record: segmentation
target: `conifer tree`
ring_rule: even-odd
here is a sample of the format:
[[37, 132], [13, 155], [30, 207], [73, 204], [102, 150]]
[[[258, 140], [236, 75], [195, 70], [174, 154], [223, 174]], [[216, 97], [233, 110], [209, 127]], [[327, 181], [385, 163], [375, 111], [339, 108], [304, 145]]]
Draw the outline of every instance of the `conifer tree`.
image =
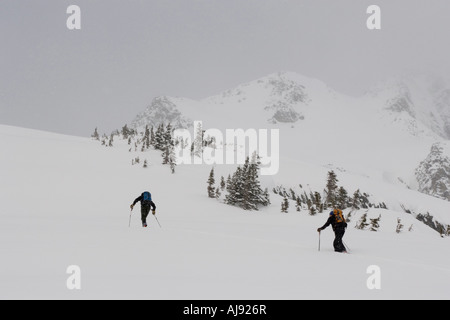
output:
[[198, 124], [196, 129], [195, 136], [192, 146], [191, 150], [192, 150], [194, 156], [201, 157], [203, 152], [203, 138], [204, 132], [202, 129], [201, 124]]
[[397, 218], [396, 234], [397, 233], [401, 233], [404, 226], [401, 222], [401, 219], [399, 218]]
[[215, 198], [215, 187], [214, 168], [212, 168], [210, 172], [209, 178], [207, 182], [208, 184], [207, 190], [208, 192], [208, 197], [211, 198]]
[[226, 187], [226, 185], [225, 178], [222, 176], [221, 175], [221, 180], [220, 185], [221, 191], [224, 191]]
[[292, 201], [293, 200], [295, 201], [297, 197], [296, 193], [295, 192], [292, 188], [289, 189], [290, 193], [290, 197]]
[[231, 178], [231, 174], [229, 174], [226, 181], [226, 187], [228, 191], [228, 187], [231, 183], [232, 179]]
[[227, 184], [227, 191], [228, 193], [225, 198], [225, 203], [229, 204], [230, 205], [234, 205], [242, 203], [242, 188], [243, 190], [242, 170], [240, 166], [239, 165], [236, 171], [235, 171], [231, 177], [229, 182]]
[[301, 210], [302, 205], [301, 200], [299, 196], [297, 196], [296, 201], [296, 209], [299, 213]]
[[349, 203], [348, 194], [344, 187], [340, 186], [338, 190], [336, 202], [339, 209], [343, 210], [347, 208]]
[[155, 149], [158, 150], [164, 151], [165, 147], [164, 138], [164, 125], [162, 124], [160, 124], [157, 129], [155, 135]]
[[381, 218], [381, 214], [376, 218], [370, 219], [370, 231], [374, 231], [374, 232], [378, 231], [379, 226], [379, 222]]
[[318, 211], [318, 212], [322, 213], [324, 209], [324, 206], [322, 202], [321, 194], [319, 192], [315, 191], [313, 195], [313, 203]]
[[149, 140], [150, 145], [154, 147], [156, 142], [155, 134], [153, 125], [150, 130], [150, 142]]
[[149, 149], [151, 144], [150, 143], [150, 131], [148, 125], [146, 125], [145, 130], [144, 137], [144, 141], [143, 145], [145, 146], [145, 149]]
[[173, 146], [169, 146], [169, 164], [172, 174], [175, 173], [176, 161], [176, 157], [175, 153], [174, 148]]
[[359, 189], [358, 189], [354, 192], [352, 200], [352, 209], [358, 210], [360, 209], [361, 201], [361, 194]]
[[270, 199], [269, 191], [268, 188], [265, 188], [264, 190], [263, 197], [263, 201], [262, 205], [265, 206], [269, 206], [271, 204]]
[[95, 140], [100, 140], [100, 137], [98, 133], [97, 127], [96, 127], [93, 134], [90, 136]]
[[113, 143], [114, 137], [113, 133], [111, 133], [108, 145], [109, 147], [113, 147]]
[[122, 132], [123, 139], [128, 139], [128, 138], [130, 134], [130, 130], [127, 125], [126, 123], [122, 128], [121, 134]]
[[258, 210], [258, 206], [266, 206], [270, 204], [269, 193], [267, 189], [263, 191], [261, 187], [258, 175], [259, 175], [259, 166], [260, 164], [259, 159], [251, 163], [248, 156], [243, 167], [239, 166], [231, 178], [230, 175], [227, 180], [226, 187], [228, 193], [225, 197], [225, 203], [232, 205], [236, 205], [246, 210]]
[[173, 147], [174, 145], [174, 143], [172, 135], [173, 130], [171, 124], [169, 123], [165, 129], [164, 132], [163, 137], [164, 145], [169, 145]]
[[337, 176], [334, 171], [329, 171], [328, 173], [326, 189], [326, 204], [327, 208], [330, 207], [335, 208], [337, 205], [337, 192], [338, 188], [337, 183], [338, 181]]
[[169, 146], [166, 146], [162, 154], [161, 155], [163, 159], [162, 162], [162, 164], [169, 164], [169, 155], [170, 153]]
[[361, 217], [361, 218], [356, 225], [356, 229], [363, 230], [369, 225], [367, 222], [367, 213], [364, 213]]
[[257, 207], [262, 201], [261, 197], [263, 192], [261, 188], [260, 183], [258, 179], [258, 168], [256, 163], [251, 163], [247, 156], [246, 162], [243, 169], [244, 179], [244, 190], [243, 188], [244, 197], [243, 208], [247, 210], [257, 210]]
[[287, 197], [284, 197], [284, 198], [281, 205], [281, 212], [284, 213], [288, 213], [289, 205], [289, 201]]
[[220, 187], [217, 187], [215, 191], [215, 195], [216, 199], [219, 199], [221, 195]]

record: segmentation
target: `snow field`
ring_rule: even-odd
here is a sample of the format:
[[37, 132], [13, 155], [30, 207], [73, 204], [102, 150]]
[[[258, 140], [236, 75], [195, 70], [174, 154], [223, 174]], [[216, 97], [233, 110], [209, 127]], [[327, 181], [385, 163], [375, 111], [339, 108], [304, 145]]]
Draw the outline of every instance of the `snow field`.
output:
[[[4, 126], [0, 126], [1, 171], [0, 214], [0, 299], [96, 299], [337, 299], [449, 299], [450, 277], [449, 238], [441, 239], [438, 234], [403, 212], [388, 210], [369, 210], [371, 219], [382, 213], [380, 232], [358, 231], [353, 226], [365, 210], [355, 212], [343, 241], [351, 248], [351, 254], [335, 254], [332, 248], [333, 234], [330, 227], [321, 233], [321, 249], [319, 253], [317, 228], [323, 225], [328, 217], [327, 213], [310, 216], [306, 212], [296, 213], [292, 205], [289, 214], [280, 213], [281, 197], [271, 194], [272, 205], [258, 212], [247, 212], [207, 198], [205, 185], [211, 166], [179, 166], [175, 175], [170, 174], [169, 167], [160, 165], [160, 153], [151, 151], [139, 157], [150, 160], [150, 168], [130, 164], [134, 155], [121, 148], [106, 148], [91, 140]], [[131, 227], [128, 227], [130, 204], [143, 190], [152, 191], [162, 229], [151, 215], [148, 219], [149, 229], [140, 228], [139, 205], [133, 211]], [[69, 276], [66, 271], [71, 264], [81, 268], [81, 290], [69, 290], [65, 284]], [[377, 264], [381, 271], [381, 290], [369, 290], [367, 267]], [[406, 230], [413, 223], [413, 232], [395, 233], [397, 218], [401, 218]], [[221, 175], [233, 172], [233, 168], [217, 167], [216, 185]], [[272, 178], [276, 185], [283, 176]]]

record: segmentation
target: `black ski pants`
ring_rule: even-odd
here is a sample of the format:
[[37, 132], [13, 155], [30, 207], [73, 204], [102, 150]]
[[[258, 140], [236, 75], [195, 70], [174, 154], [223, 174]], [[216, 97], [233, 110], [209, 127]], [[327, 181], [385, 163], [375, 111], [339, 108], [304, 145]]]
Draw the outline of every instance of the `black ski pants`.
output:
[[141, 206], [141, 218], [143, 226], [145, 223], [146, 225], [146, 220], [149, 214], [151, 208], [151, 204], [149, 203], [142, 203]]
[[345, 228], [337, 228], [334, 230], [335, 234], [335, 238], [333, 243], [334, 249], [337, 252], [342, 252], [346, 251], [346, 249], [343, 243], [343, 237], [345, 233]]

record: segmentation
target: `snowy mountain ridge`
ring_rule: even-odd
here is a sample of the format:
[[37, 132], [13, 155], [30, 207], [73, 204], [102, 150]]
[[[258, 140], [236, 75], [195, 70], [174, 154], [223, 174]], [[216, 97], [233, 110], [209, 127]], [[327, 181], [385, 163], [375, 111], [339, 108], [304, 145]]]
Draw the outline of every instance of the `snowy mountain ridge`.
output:
[[407, 127], [409, 132], [414, 135], [419, 135], [423, 134], [432, 136], [436, 135], [446, 140], [450, 138], [449, 130], [450, 120], [450, 100], [448, 95], [450, 88], [450, 82], [443, 78], [432, 75], [416, 74], [412, 75], [404, 75], [392, 78], [380, 83], [372, 88], [366, 93], [366, 97], [373, 100], [384, 112], [388, 114], [392, 121], [397, 124], [402, 124]]
[[[199, 100], [169, 97], [156, 97], [148, 108], [133, 120], [132, 126], [141, 127], [147, 124], [156, 125], [162, 122], [171, 122], [176, 127], [192, 126], [193, 120], [209, 120], [213, 124], [219, 118], [221, 126], [225, 121], [231, 124], [237, 123], [248, 126], [265, 127], [269, 125], [300, 123], [307, 118], [308, 110], [314, 108], [321, 109], [325, 116], [331, 109], [342, 109], [344, 118], [352, 115], [345, 112], [344, 105], [351, 105], [365, 108], [367, 118], [375, 117], [385, 125], [403, 127], [408, 134], [446, 139], [450, 137], [450, 82], [437, 77], [427, 76], [404, 76], [390, 79], [371, 88], [361, 97], [351, 97], [337, 92], [318, 80], [309, 78], [293, 72], [278, 72], [238, 86], [216, 95]], [[357, 121], [367, 121], [362, 118]]]
[[[157, 122], [175, 121], [180, 124], [181, 114], [192, 120], [202, 120], [210, 122], [217, 126], [221, 126], [225, 121], [229, 125], [237, 122], [243, 124], [247, 127], [252, 125], [265, 127], [272, 124], [295, 123], [304, 119], [303, 111], [313, 103], [323, 103], [324, 95], [332, 97], [335, 93], [320, 81], [306, 78], [291, 72], [281, 72], [246, 83], [225, 91], [220, 94], [196, 101], [191, 99], [168, 97], [157, 97], [144, 112], [136, 116], [132, 123], [132, 127], [140, 127]], [[176, 106], [175, 117], [165, 115], [155, 114], [151, 122], [146, 122], [147, 115], [152, 113], [161, 99], [171, 102], [172, 106]], [[245, 116], [241, 117], [243, 109]], [[160, 109], [167, 109], [164, 105]]]
[[162, 122], [166, 123], [170, 122], [174, 127], [191, 128], [194, 120], [202, 120], [206, 128], [275, 128], [281, 131], [281, 147], [286, 158], [301, 159], [308, 162], [327, 164], [331, 154], [335, 165], [348, 171], [359, 172], [363, 175], [368, 175], [368, 170], [393, 182], [401, 181], [404, 186], [425, 192], [430, 189], [419, 187], [416, 172], [419, 165], [427, 157], [432, 144], [437, 143], [446, 144], [450, 125], [450, 81], [433, 76], [417, 75], [399, 76], [378, 84], [369, 90], [362, 97], [352, 97], [336, 92], [321, 81], [290, 72], [279, 72], [241, 85], [217, 95], [200, 100], [166, 97], [157, 97], [145, 111], [136, 117], [132, 124], [133, 127], [142, 129], [146, 124], [154, 126]]

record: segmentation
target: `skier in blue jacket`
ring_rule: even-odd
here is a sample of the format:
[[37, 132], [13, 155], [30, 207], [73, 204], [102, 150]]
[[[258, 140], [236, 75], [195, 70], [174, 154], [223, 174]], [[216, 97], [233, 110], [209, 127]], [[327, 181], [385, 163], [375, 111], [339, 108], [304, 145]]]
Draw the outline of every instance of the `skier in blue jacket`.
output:
[[132, 211], [137, 202], [141, 202], [141, 218], [143, 227], [147, 227], [147, 223], [146, 221], [148, 214], [149, 216], [150, 209], [152, 210], [152, 214], [155, 215], [156, 213], [156, 206], [151, 197], [151, 193], [147, 191], [145, 191], [137, 198], [134, 201], [130, 207]]

